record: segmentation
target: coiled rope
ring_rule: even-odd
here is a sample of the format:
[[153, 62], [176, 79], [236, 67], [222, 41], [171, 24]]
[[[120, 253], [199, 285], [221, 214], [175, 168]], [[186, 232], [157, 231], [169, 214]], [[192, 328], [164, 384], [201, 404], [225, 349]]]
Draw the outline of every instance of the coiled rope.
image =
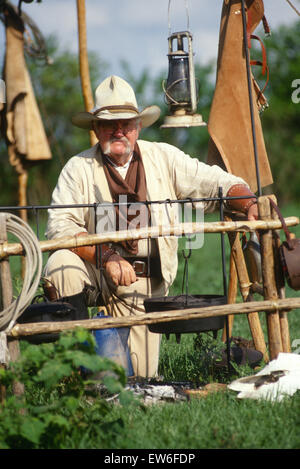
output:
[[[7, 232], [12, 234], [18, 238], [24, 249], [25, 257], [25, 270], [22, 289], [19, 296], [7, 307], [2, 311], [0, 313], [0, 331], [5, 330], [5, 332], [10, 332], [16, 321], [31, 302], [36, 292], [40, 281], [42, 270], [42, 254], [38, 240], [29, 225], [20, 218], [10, 213], [6, 213], [6, 228]], [[5, 245], [0, 246], [0, 249], [5, 252]]]
[[22, 20], [24, 27], [24, 49], [26, 54], [36, 60], [47, 65], [51, 65], [53, 61], [48, 55], [47, 45], [43, 35], [37, 25], [30, 16], [21, 10], [21, 4], [23, 0], [19, 0], [18, 8], [10, 2], [4, 0], [0, 0], [0, 20], [5, 24], [6, 20], [4, 19], [7, 11], [10, 15], [17, 16]]

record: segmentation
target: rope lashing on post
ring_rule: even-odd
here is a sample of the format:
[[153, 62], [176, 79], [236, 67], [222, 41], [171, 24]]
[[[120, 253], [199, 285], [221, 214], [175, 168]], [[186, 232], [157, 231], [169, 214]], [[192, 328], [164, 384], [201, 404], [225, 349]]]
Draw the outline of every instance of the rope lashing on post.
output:
[[[29, 225], [20, 218], [7, 212], [6, 217], [6, 226], [7, 232], [17, 237], [21, 243], [23, 247], [25, 255], [25, 270], [22, 289], [19, 296], [7, 307], [2, 311], [0, 311], [0, 331], [4, 330], [8, 332], [12, 329], [17, 319], [31, 302], [36, 292], [40, 281], [42, 270], [42, 254], [38, 240]], [[5, 252], [5, 242], [0, 245], [0, 252]]]

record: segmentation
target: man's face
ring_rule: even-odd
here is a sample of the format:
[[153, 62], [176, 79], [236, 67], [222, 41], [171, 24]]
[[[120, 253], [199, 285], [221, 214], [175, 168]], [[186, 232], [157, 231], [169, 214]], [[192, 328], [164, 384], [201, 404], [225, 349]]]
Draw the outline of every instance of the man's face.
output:
[[101, 146], [103, 153], [108, 155], [112, 160], [118, 164], [125, 164], [133, 150], [140, 131], [140, 124], [137, 119], [120, 119], [116, 120], [102, 120], [95, 123], [94, 130]]

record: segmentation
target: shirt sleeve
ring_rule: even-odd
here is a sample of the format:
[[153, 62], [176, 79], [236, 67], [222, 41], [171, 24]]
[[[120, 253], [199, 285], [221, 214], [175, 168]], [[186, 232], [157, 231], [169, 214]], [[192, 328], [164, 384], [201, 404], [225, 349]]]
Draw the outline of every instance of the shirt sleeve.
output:
[[[191, 157], [180, 150], [176, 149], [177, 151], [172, 150], [172, 156], [171, 175], [176, 193], [177, 199], [194, 198], [217, 198], [219, 194], [219, 188], [222, 188], [222, 193], [224, 198], [231, 187], [236, 184], [245, 184], [248, 188], [248, 184], [243, 179], [232, 174], [228, 173], [216, 165], [212, 166], [206, 164], [200, 161], [196, 158]], [[205, 211], [210, 211], [215, 209], [217, 201], [208, 201], [204, 203]]]
[[84, 175], [84, 171], [83, 167], [79, 165], [79, 157], [73, 157], [67, 163], [60, 174], [57, 184], [53, 192], [52, 197], [51, 205], [56, 206], [67, 206], [62, 208], [52, 208], [48, 210], [48, 222], [45, 235], [48, 239], [61, 237], [72, 236], [80, 232], [87, 231], [86, 226], [86, 217], [87, 209], [83, 207], [71, 207], [75, 204], [83, 204], [88, 202], [84, 198], [83, 181]]

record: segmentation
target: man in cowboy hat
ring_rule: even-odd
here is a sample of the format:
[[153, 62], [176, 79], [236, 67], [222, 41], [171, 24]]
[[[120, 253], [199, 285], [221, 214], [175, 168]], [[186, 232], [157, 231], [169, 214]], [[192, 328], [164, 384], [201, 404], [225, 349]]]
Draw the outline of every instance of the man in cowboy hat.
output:
[[[251, 198], [230, 200], [230, 208], [246, 213], [249, 219], [257, 218], [256, 198], [242, 179], [227, 173], [216, 166], [209, 166], [185, 154], [174, 146], [163, 143], [153, 143], [138, 139], [141, 129], [151, 125], [159, 118], [160, 112], [158, 106], [150, 106], [139, 112], [134, 91], [127, 82], [116, 76], [110, 76], [101, 83], [96, 90], [96, 107], [90, 112], [81, 112], [72, 118], [73, 125], [94, 131], [100, 143], [68, 160], [61, 173], [52, 198], [52, 205], [69, 206], [75, 204], [82, 206], [50, 209], [46, 236], [50, 238], [55, 238], [101, 232], [108, 227], [108, 231], [127, 228], [134, 219], [129, 209], [124, 213], [120, 206], [114, 205], [113, 214], [106, 208], [110, 205], [125, 199], [135, 208], [137, 202], [212, 197], [218, 196], [218, 188], [223, 187], [223, 194], [232, 197], [251, 196]], [[88, 317], [86, 305], [99, 304], [99, 293], [109, 314], [116, 317], [143, 314], [145, 298], [166, 296], [177, 272], [177, 237], [160, 237], [156, 239], [128, 241], [101, 246], [100, 254], [94, 245], [56, 251], [50, 256], [45, 269], [45, 277], [55, 289], [57, 299], [66, 298], [81, 310], [83, 319]], [[135, 375], [149, 377], [157, 375], [160, 340], [160, 335], [149, 332], [147, 326], [139, 325], [131, 328], [129, 342], [132, 363]], [[140, 209], [139, 226], [147, 226], [149, 211]], [[174, 219], [174, 206], [166, 208], [168, 220]], [[205, 210], [214, 208], [216, 202], [205, 202]], [[98, 204], [96, 222], [94, 209], [83, 204]]]

